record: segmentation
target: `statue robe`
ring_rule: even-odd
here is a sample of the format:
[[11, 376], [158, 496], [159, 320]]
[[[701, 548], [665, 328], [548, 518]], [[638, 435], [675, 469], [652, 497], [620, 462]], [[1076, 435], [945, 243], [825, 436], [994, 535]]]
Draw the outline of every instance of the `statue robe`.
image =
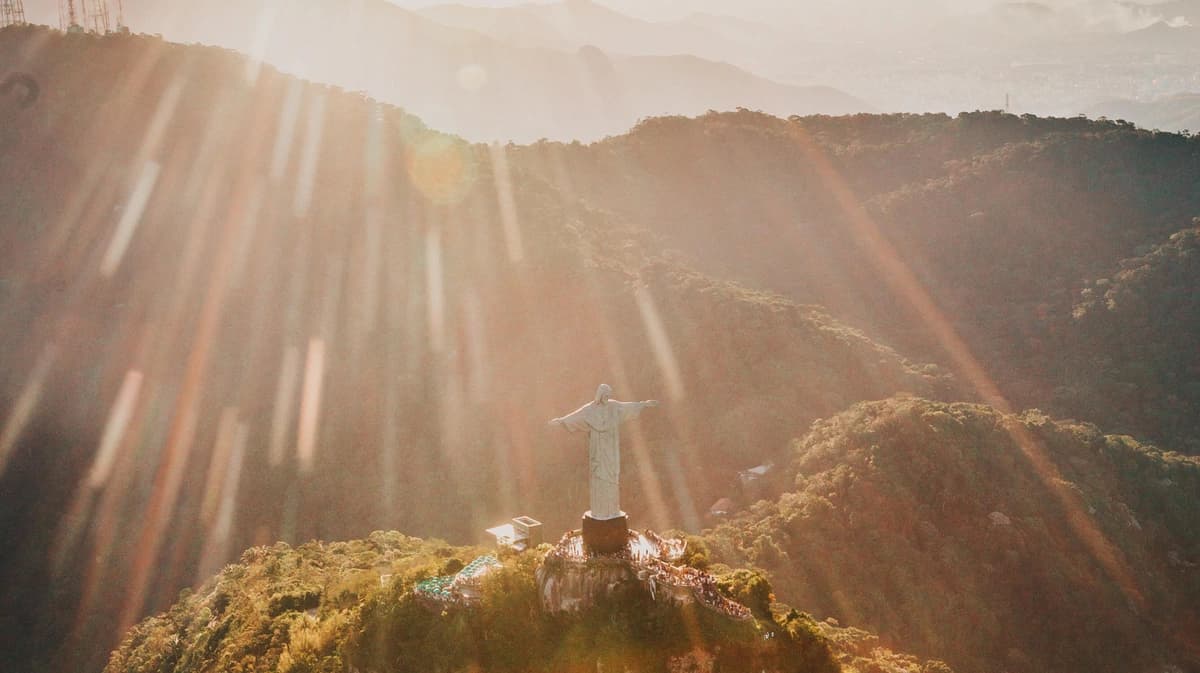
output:
[[602, 401], [598, 399], [557, 420], [571, 431], [587, 431], [590, 469], [589, 491], [590, 495], [590, 517], [600, 520], [613, 519], [623, 515], [619, 503], [620, 443], [619, 426], [624, 421], [636, 418], [647, 405], [643, 402], [624, 402], [613, 400]]

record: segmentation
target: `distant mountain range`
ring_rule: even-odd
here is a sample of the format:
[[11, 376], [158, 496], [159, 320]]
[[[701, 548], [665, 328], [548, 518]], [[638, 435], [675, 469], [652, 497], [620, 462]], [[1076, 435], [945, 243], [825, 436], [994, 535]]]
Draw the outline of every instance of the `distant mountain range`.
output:
[[461, 4], [434, 5], [417, 10], [419, 14], [441, 24], [471, 30], [513, 43], [573, 50], [588, 43], [616, 53], [650, 55], [670, 55], [681, 54], [704, 55], [714, 48], [714, 43], [725, 40], [728, 33], [689, 19], [666, 22], [648, 22], [613, 10], [590, 0], [571, 0], [564, 2], [541, 4], [526, 4], [504, 7], [480, 7]]
[[[936, 11], [924, 4], [888, 31], [880, 17], [901, 11], [859, 2], [875, 18], [857, 34], [845, 9], [816, 8], [810, 21], [797, 11], [785, 22], [754, 20], [701, 12], [655, 21], [635, 17], [628, 5], [588, 0], [478, 7], [463, 2], [408, 10], [384, 0], [207, 2], [131, 0], [125, 3], [126, 22], [135, 32], [158, 33], [173, 41], [209, 44], [237, 49], [301, 77], [366, 92], [380, 100], [404, 106], [435, 127], [474, 140], [592, 140], [623, 132], [643, 117], [745, 108], [782, 116], [868, 112], [956, 112], [1005, 108], [1014, 112], [1063, 116], [1081, 114], [1115, 98], [1144, 100], [1196, 89], [1195, 71], [1200, 65], [1200, 13], [1192, 0], [1127, 4], [1007, 2], [954, 11]], [[55, 23], [49, 8], [31, 8], [32, 19]], [[1129, 118], [1145, 126], [1156, 126], [1157, 118]], [[819, 16], [838, 25], [822, 26]]]
[[1149, 101], [1115, 100], [1098, 105], [1088, 112], [1093, 116], [1106, 116], [1112, 119], [1122, 119], [1134, 121], [1145, 128], [1173, 131], [1189, 130], [1195, 132], [1200, 132], [1200, 93], [1187, 93], [1163, 97]]
[[485, 8], [460, 4], [432, 6], [419, 13], [440, 23], [479, 32], [504, 41], [564, 49], [593, 45], [607, 52], [633, 54], [685, 54], [730, 63], [775, 80], [794, 83], [825, 82], [862, 93], [886, 111], [956, 111], [1001, 108], [1008, 93], [1014, 111], [1073, 116], [1102, 101], [1114, 97], [1157, 95], [1187, 87], [1200, 57], [1200, 30], [1188, 22], [1200, 18], [1192, 3], [1130, 4], [1124, 9], [1103, 6], [1024, 2], [998, 3], [989, 8], [947, 14], [893, 34], [837, 38], [844, 26], [825, 33], [697, 13], [669, 21], [646, 21], [623, 14], [591, 0]]
[[730, 63], [768, 77], [791, 74], [791, 63], [810, 55], [813, 46], [786, 30], [730, 16], [696, 13], [671, 21], [646, 21], [614, 10], [591, 0], [568, 0], [563, 2], [515, 5], [506, 7], [479, 7], [462, 4], [434, 5], [417, 11], [422, 15], [444, 25], [471, 30], [511, 43], [571, 50], [590, 44], [609, 52], [633, 55], [691, 55], [705, 59]]
[[1119, 47], [1148, 51], [1152, 53], [1200, 53], [1200, 26], [1188, 25], [1172, 25], [1160, 20], [1146, 27], [1124, 33], [1113, 42]]
[[300, 77], [365, 92], [382, 101], [402, 105], [434, 127], [474, 140], [528, 141], [540, 138], [590, 140], [625, 131], [643, 117], [668, 114], [699, 114], [707, 110], [758, 109], [780, 115], [839, 114], [875, 111], [871, 104], [831, 87], [783, 84], [709, 58], [703, 45], [727, 40], [699, 22], [684, 22], [670, 27], [639, 21], [589, 2], [513, 8], [512, 13], [460, 7], [412, 12], [382, 0], [341, 3], [312, 0], [281, 4], [267, 0], [206, 2], [128, 0], [125, 4], [126, 23], [136, 32], [159, 33], [171, 41], [201, 43], [236, 49]]

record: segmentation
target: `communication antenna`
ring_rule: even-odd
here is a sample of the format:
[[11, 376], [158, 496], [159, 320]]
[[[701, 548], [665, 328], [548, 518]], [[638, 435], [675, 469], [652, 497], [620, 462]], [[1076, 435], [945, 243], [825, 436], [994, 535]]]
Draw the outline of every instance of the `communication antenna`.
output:
[[22, 25], [26, 23], [25, 14], [22, 0], [0, 0], [0, 28], [12, 25]]
[[85, 8], [84, 15], [84, 26], [87, 31], [102, 34], [106, 34], [110, 31], [109, 14], [106, 0], [82, 0]]
[[59, 21], [60, 29], [66, 32], [83, 32], [83, 28], [78, 21], [74, 0], [59, 0]]
[[129, 28], [124, 24], [123, 9], [123, 0], [116, 0], [117, 13], [116, 24], [116, 31], [120, 33], [129, 33]]
[[78, 0], [78, 8], [76, 0], [59, 0], [59, 16], [60, 28], [67, 32], [89, 32], [103, 34], [110, 32], [110, 25], [109, 12], [106, 0]]

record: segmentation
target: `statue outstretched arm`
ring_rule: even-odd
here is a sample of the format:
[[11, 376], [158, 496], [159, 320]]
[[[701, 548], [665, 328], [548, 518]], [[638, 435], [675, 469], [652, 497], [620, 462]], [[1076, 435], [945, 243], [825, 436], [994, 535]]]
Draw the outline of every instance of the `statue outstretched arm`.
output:
[[588, 405], [584, 405], [575, 411], [567, 415], [550, 420], [548, 424], [552, 426], [561, 426], [573, 432], [587, 429], [587, 425], [586, 410]]
[[656, 400], [649, 400], [640, 402], [612, 402], [620, 407], [620, 418], [622, 421], [627, 420], [631, 420], [638, 417], [643, 409], [650, 407], [657, 407], [660, 403]]

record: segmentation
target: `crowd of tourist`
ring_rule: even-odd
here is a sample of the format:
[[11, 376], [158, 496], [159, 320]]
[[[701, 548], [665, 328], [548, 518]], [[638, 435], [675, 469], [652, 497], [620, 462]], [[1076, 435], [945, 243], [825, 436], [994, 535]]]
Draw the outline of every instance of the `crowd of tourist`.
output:
[[751, 617], [750, 609], [725, 597], [719, 590], [716, 579], [709, 573], [690, 567], [673, 565], [657, 559], [647, 559], [639, 564], [638, 576], [646, 583], [653, 597], [657, 598], [657, 594], [664, 589], [673, 591], [681, 589], [689, 592], [694, 599], [703, 606], [735, 619], [747, 619]]

